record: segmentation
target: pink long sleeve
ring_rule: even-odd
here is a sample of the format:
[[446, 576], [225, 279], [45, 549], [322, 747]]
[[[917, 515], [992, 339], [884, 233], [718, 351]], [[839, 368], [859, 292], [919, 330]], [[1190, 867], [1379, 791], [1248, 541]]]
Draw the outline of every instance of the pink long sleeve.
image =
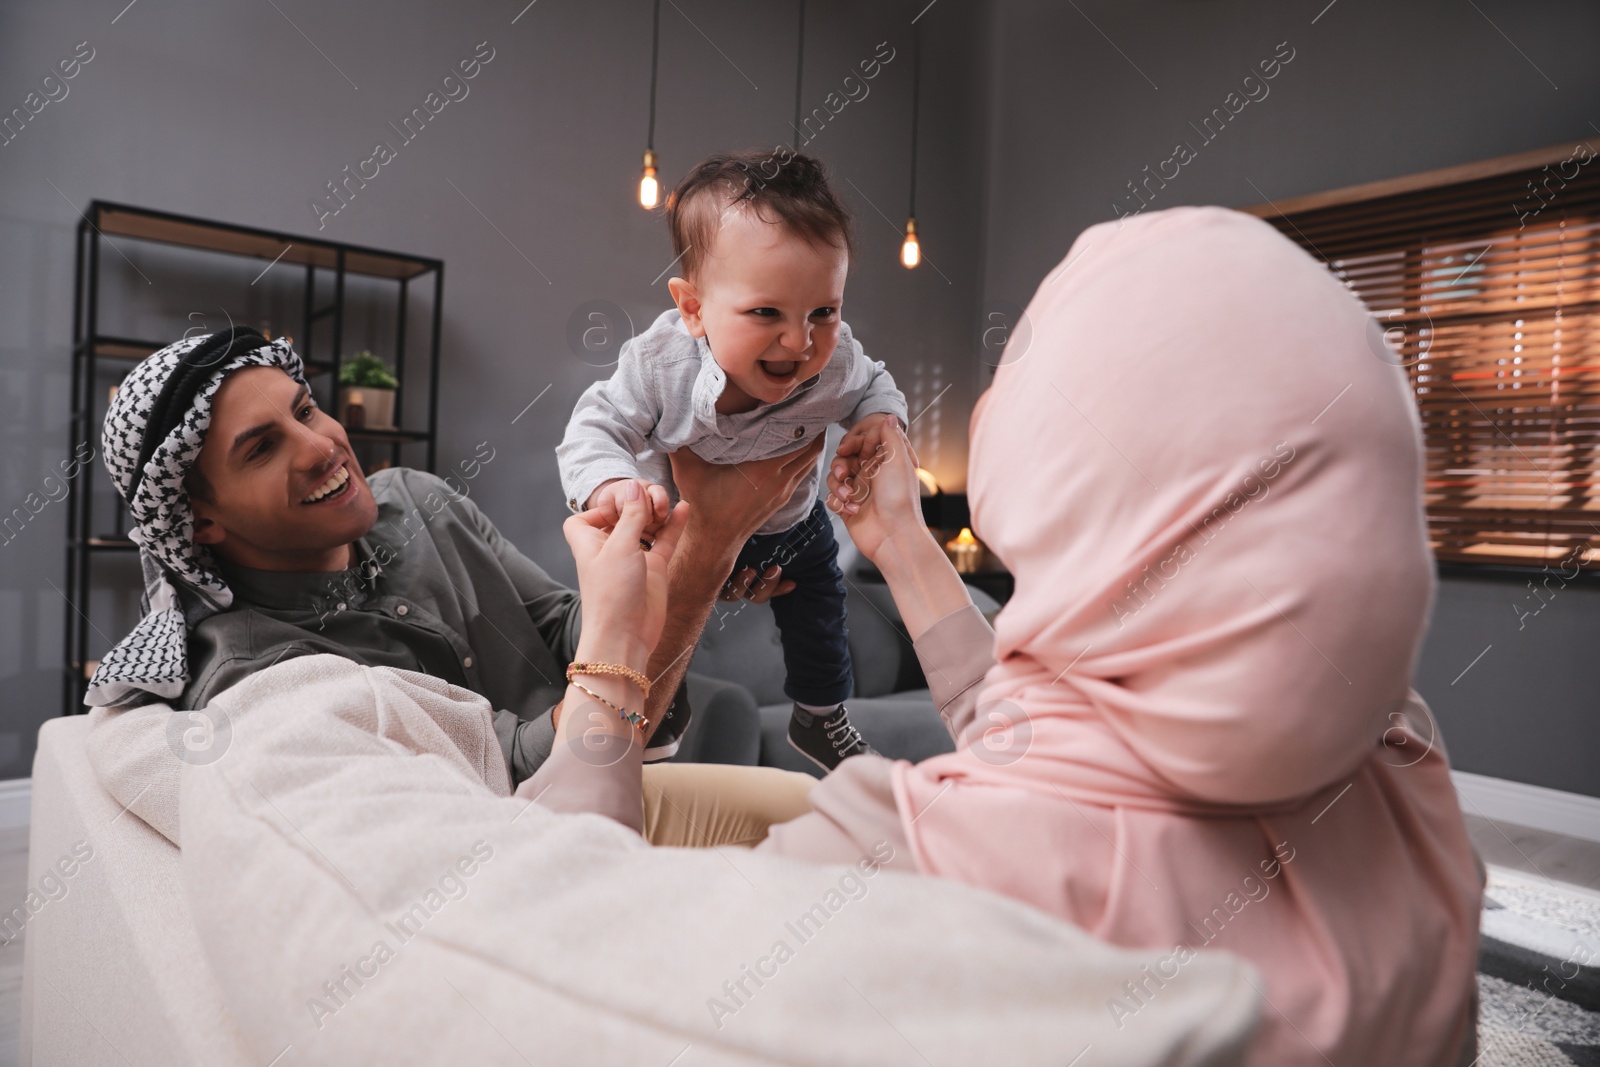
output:
[[[757, 850], [820, 863], [849, 863], [871, 855], [881, 855], [884, 844], [893, 849], [893, 858], [885, 862], [891, 868], [915, 870], [902, 816], [895, 800], [892, 771], [895, 762], [879, 756], [860, 756], [847, 760], [819, 783], [809, 796], [814, 812], [772, 828]], [[993, 631], [978, 609], [972, 604], [938, 621], [913, 643], [923, 667], [936, 708], [955, 740], [974, 719], [978, 687], [993, 662]]]

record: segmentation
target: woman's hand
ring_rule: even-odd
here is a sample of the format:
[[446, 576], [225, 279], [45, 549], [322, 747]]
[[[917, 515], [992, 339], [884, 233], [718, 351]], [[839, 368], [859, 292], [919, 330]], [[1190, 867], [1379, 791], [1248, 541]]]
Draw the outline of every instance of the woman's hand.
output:
[[827, 507], [841, 516], [855, 544], [865, 557], [877, 564], [886, 541], [899, 534], [912, 534], [926, 539], [920, 503], [920, 484], [916, 474], [916, 456], [897, 420], [890, 419], [879, 424], [872, 435], [846, 434], [829, 469]]
[[669, 563], [689, 518], [690, 504], [681, 501], [654, 537], [652, 547], [646, 551], [641, 541], [652, 542], [644, 529], [652, 517], [652, 503], [640, 490], [637, 482], [629, 480], [621, 491], [621, 514], [613, 527], [599, 509], [570, 516], [562, 527], [576, 562], [584, 617], [579, 658], [601, 659], [642, 669], [660, 637], [665, 622]]
[[840, 515], [859, 550], [878, 567], [888, 585], [910, 637], [914, 641], [940, 620], [972, 604], [966, 585], [923, 522], [915, 456], [897, 420], [882, 426], [884, 440], [871, 454], [864, 454], [866, 439], [846, 437], [830, 467], [828, 507]]

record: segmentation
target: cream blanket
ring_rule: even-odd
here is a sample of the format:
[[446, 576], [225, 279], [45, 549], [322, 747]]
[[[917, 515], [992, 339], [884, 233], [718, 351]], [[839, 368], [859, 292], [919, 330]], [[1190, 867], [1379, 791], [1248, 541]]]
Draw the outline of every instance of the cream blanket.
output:
[[225, 753], [210, 763], [180, 761], [168, 741], [169, 711], [102, 714], [90, 750], [106, 788], [175, 841], [182, 825], [184, 883], [203, 947], [240, 1032], [261, 1063], [526, 1064], [811, 1064], [1204, 1065], [1237, 1063], [1259, 1008], [1251, 970], [1229, 955], [1203, 953], [1170, 978], [1153, 973], [1161, 952], [1123, 952], [1024, 905], [938, 879], [886, 872], [868, 860], [854, 867], [822, 867], [734, 850], [653, 849], [632, 832], [601, 816], [557, 814], [512, 795], [484, 699], [429, 677], [317, 655], [270, 667], [215, 700]]

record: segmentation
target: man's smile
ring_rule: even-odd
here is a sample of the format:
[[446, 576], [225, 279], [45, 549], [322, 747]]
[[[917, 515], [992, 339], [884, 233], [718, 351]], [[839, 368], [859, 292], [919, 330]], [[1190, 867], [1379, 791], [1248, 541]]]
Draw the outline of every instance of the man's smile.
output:
[[312, 505], [329, 503], [349, 495], [353, 482], [346, 466], [342, 464], [320, 483], [300, 502], [304, 505]]

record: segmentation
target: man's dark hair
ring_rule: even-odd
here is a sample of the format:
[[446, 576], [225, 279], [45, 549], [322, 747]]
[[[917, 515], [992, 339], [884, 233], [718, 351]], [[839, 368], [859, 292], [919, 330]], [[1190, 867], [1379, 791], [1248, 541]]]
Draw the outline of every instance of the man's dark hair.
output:
[[676, 255], [681, 259], [683, 277], [695, 279], [712, 245], [722, 216], [727, 210], [746, 204], [762, 220], [779, 225], [816, 246], [828, 246], [852, 253], [851, 214], [830, 187], [822, 165], [817, 159], [781, 148], [771, 151], [756, 149], [737, 153], [714, 155], [692, 168], [671, 193], [666, 203], [666, 216]]

